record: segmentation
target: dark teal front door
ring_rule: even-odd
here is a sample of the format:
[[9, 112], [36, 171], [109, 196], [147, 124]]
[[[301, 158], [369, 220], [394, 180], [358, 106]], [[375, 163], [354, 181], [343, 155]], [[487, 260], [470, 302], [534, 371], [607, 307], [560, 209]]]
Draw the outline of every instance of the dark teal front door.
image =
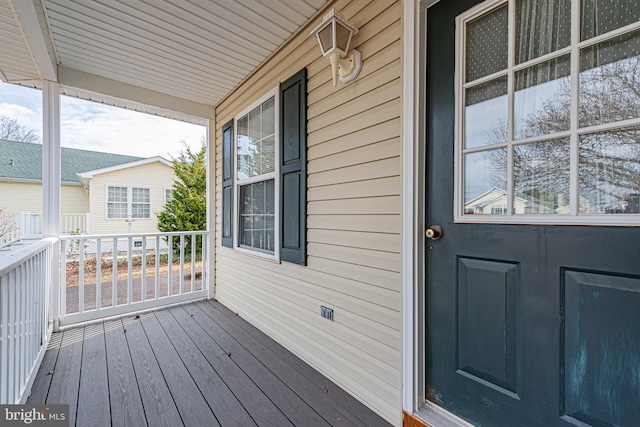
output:
[[442, 228], [442, 238], [426, 241], [426, 398], [478, 426], [640, 426], [640, 165], [640, 33], [637, 1], [536, 1], [480, 2], [472, 0], [443, 0], [428, 9], [426, 65], [426, 223]]

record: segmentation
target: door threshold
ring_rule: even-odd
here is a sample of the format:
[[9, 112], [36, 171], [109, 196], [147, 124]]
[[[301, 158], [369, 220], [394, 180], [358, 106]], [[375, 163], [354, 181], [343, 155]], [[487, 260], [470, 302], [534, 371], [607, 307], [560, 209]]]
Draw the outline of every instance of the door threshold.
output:
[[474, 427], [473, 425], [452, 413], [429, 401], [426, 401], [421, 407], [418, 412], [414, 413], [414, 415], [423, 421], [429, 426], [434, 427]]

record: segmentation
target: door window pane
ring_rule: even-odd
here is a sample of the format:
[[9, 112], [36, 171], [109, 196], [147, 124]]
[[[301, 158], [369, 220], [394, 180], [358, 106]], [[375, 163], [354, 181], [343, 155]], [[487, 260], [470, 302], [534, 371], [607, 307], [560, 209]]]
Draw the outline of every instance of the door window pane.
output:
[[492, 213], [492, 208], [506, 206], [507, 199], [506, 192], [507, 152], [503, 147], [502, 149], [490, 150], [477, 153], [473, 153], [465, 155], [465, 174], [464, 178], [465, 198], [464, 210], [466, 214], [480, 214], [484, 215]]
[[636, 31], [581, 50], [580, 97], [580, 115], [579, 122], [581, 127], [590, 126], [640, 117], [640, 31]]
[[469, 148], [505, 142], [507, 141], [507, 111], [508, 107], [507, 88], [507, 76], [466, 89], [465, 126], [465, 148]]
[[568, 46], [571, 41], [571, 0], [522, 0], [516, 2], [516, 63], [519, 64], [558, 50]]
[[640, 195], [640, 126], [610, 130], [581, 136], [579, 147], [579, 183], [580, 205], [581, 212], [593, 214], [621, 214], [640, 213], [638, 202]]
[[516, 140], [539, 135], [545, 135], [570, 129], [570, 59], [567, 55], [525, 69], [515, 73], [514, 116], [514, 135]]
[[581, 40], [585, 40], [608, 32], [640, 20], [640, 2], [637, 0], [582, 0], [581, 5], [581, 23], [580, 28]]
[[466, 38], [466, 81], [468, 82], [499, 71], [507, 68], [508, 62], [508, 8], [506, 4], [468, 23], [466, 29], [467, 33]]
[[570, 150], [569, 137], [557, 140], [540, 142], [515, 146], [514, 151], [514, 214], [570, 214], [570, 174]]

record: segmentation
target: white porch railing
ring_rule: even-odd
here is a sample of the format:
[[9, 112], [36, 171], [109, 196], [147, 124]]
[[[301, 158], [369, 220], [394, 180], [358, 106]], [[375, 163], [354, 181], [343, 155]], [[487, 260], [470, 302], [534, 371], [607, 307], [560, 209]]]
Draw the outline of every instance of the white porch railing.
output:
[[133, 235], [85, 235], [61, 237], [62, 245], [62, 273], [60, 301], [60, 325], [64, 325], [97, 319], [184, 301], [206, 297], [208, 267], [206, 263], [206, 249], [209, 236], [207, 231], [139, 234]]
[[[60, 233], [64, 235], [67, 234], [73, 235], [82, 234], [87, 234], [90, 232], [89, 227], [90, 222], [89, 219], [89, 213], [83, 213], [79, 214], [62, 214], [60, 218]], [[40, 213], [20, 212], [18, 216], [19, 218], [19, 226], [21, 234], [21, 238], [31, 238], [42, 235], [42, 214]]]
[[52, 281], [55, 245], [58, 239], [54, 238], [47, 238], [12, 253], [0, 259], [0, 404], [20, 404], [25, 402], [41, 361], [43, 357], [52, 331], [50, 305], [50, 290]]

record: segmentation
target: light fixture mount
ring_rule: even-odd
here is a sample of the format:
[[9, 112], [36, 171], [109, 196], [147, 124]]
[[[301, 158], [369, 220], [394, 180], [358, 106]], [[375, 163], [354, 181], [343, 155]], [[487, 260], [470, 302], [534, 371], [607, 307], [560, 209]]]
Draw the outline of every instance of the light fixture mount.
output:
[[356, 79], [362, 67], [362, 61], [360, 52], [355, 49], [349, 51], [349, 47], [352, 38], [359, 30], [347, 22], [343, 15], [335, 9], [333, 9], [323, 17], [323, 22], [312, 31], [311, 35], [316, 37], [320, 46], [323, 56], [329, 56], [331, 62], [333, 86], [336, 87], [338, 76], [343, 83], [348, 83]]

